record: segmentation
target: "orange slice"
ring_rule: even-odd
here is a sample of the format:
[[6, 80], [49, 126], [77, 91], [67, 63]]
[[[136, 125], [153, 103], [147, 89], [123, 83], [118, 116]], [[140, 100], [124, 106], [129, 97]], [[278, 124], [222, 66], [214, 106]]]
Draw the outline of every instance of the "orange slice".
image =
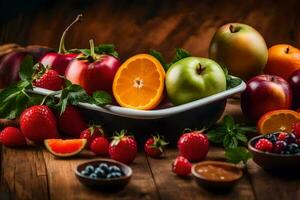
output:
[[116, 100], [121, 106], [136, 109], [145, 110], [149, 110], [155, 108], [159, 104], [162, 99], [164, 87], [165, 76], [165, 72], [162, 66], [158, 60], [154, 57], [148, 54], [139, 54], [130, 58], [123, 63], [118, 70], [115, 76], [113, 83], [113, 93]]
[[260, 118], [257, 124], [257, 129], [259, 133], [264, 134], [280, 131], [290, 132], [292, 131], [292, 127], [294, 123], [300, 122], [300, 114], [292, 110], [275, 110], [277, 111], [272, 111], [265, 114]]

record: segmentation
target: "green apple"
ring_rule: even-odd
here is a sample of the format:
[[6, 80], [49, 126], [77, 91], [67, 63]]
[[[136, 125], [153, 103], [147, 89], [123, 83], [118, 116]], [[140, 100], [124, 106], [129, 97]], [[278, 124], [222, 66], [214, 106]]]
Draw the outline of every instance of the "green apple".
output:
[[236, 23], [230, 23], [222, 26], [218, 29], [214, 35], [210, 44], [209, 51], [209, 57], [217, 62], [223, 66], [227, 67], [228, 70], [231, 75], [237, 76], [245, 80], [262, 73], [263, 70], [267, 62], [268, 54], [268, 50], [264, 39], [259, 32], [250, 26], [244, 24]]
[[205, 58], [193, 57], [188, 57], [183, 59], [182, 59], [171, 65], [167, 72], [166, 77], [166, 88], [168, 96], [173, 104], [178, 105], [182, 104], [203, 98], [220, 92], [226, 90], [226, 78], [223, 70], [218, 63], [210, 59]]

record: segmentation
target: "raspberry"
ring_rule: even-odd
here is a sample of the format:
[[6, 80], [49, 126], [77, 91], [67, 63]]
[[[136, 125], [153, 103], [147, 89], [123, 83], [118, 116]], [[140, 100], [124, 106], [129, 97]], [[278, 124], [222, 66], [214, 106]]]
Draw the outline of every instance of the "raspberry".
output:
[[277, 138], [278, 140], [285, 141], [285, 140], [287, 137], [287, 133], [283, 132], [280, 132]]
[[272, 152], [273, 148], [273, 146], [272, 142], [271, 142], [268, 140], [264, 138], [261, 139], [260, 138], [256, 144], [255, 143], [255, 148], [259, 150], [268, 152]]

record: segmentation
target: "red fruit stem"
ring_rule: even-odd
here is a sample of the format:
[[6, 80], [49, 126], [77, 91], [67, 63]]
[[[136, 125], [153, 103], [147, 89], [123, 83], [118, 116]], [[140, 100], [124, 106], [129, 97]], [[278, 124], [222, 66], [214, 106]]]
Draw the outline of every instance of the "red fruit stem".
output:
[[80, 21], [80, 19], [82, 16], [82, 14], [78, 14], [80, 15], [77, 15], [76, 19], [65, 29], [61, 37], [59, 47], [58, 53], [61, 54], [65, 54], [69, 52], [65, 49], [65, 47], [64, 42], [66, 34], [71, 27], [76, 23], [79, 21]]
[[90, 39], [89, 41], [90, 45], [91, 55], [92, 58], [95, 58], [95, 52], [94, 43], [93, 39]]

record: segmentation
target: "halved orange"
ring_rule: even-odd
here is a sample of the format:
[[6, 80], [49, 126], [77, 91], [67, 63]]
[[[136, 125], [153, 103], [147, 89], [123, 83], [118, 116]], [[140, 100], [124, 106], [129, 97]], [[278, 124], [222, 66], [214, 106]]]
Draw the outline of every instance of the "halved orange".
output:
[[123, 63], [118, 70], [114, 78], [113, 85], [113, 93], [116, 100], [121, 106], [135, 109], [146, 110], [150, 110], [156, 107], [160, 102], [162, 100], [164, 87], [165, 76], [165, 72], [162, 66], [158, 60], [154, 57], [148, 54], [139, 54], [130, 58]]
[[292, 132], [292, 127], [294, 123], [300, 122], [300, 114], [292, 110], [276, 110], [267, 113], [262, 116], [259, 120], [257, 124], [257, 128], [258, 132], [262, 134], [266, 134], [278, 131]]

